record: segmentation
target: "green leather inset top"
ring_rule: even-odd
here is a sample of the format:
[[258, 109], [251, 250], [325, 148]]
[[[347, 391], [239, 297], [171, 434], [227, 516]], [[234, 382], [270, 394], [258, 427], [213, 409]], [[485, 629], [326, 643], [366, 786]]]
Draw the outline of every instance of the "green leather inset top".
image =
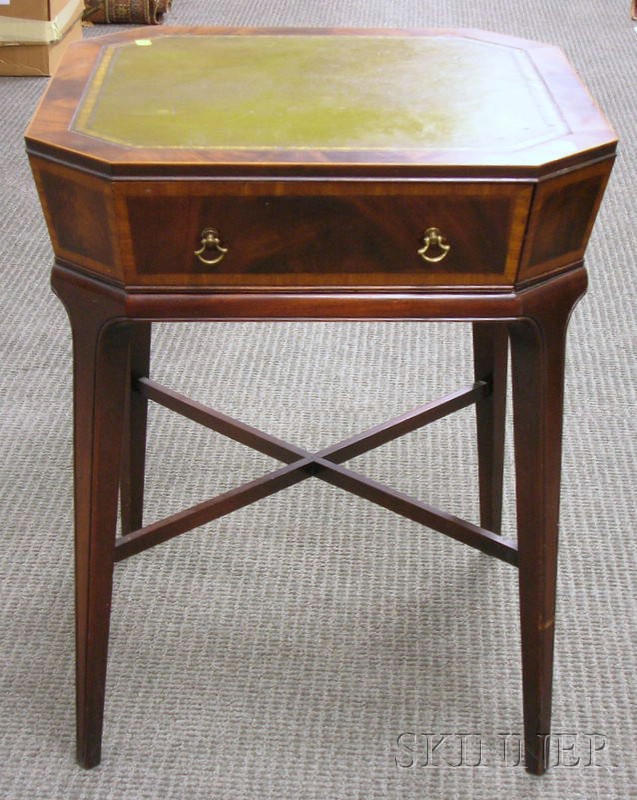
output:
[[138, 40], [129, 44], [107, 47], [73, 125], [74, 130], [131, 147], [363, 150], [404, 149], [513, 149], [564, 134], [566, 126], [525, 51], [454, 36], [308, 35], [181, 35]]

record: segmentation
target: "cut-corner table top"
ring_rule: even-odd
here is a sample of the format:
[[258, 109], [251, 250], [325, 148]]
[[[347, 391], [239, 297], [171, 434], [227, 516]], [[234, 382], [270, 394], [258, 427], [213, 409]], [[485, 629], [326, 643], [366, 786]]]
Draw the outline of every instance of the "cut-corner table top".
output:
[[603, 155], [614, 150], [615, 136], [560, 50], [550, 45], [476, 30], [428, 30], [414, 31], [370, 30], [161, 28], [131, 30], [85, 40], [72, 46], [58, 71], [26, 136], [31, 151], [63, 151], [65, 160], [92, 160], [98, 173], [130, 175], [134, 164], [196, 165], [200, 174], [214, 174], [215, 165], [240, 164], [256, 174], [273, 166], [309, 164], [324, 172], [370, 165], [412, 169], [467, 167], [487, 175], [490, 167], [507, 168], [509, 177], [542, 174], [546, 165], [603, 147]]

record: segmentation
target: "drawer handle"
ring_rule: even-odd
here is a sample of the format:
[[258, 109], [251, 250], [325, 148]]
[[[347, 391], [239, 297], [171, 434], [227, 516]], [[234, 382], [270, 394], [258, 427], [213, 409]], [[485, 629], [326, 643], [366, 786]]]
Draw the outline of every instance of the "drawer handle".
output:
[[[209, 265], [214, 265], [220, 262], [225, 256], [229, 249], [224, 247], [221, 244], [218, 231], [212, 228], [204, 228], [201, 233], [201, 247], [194, 252], [200, 262]], [[204, 257], [203, 254], [212, 249], [217, 254], [209, 259]]]
[[[418, 250], [418, 254], [427, 262], [434, 263], [442, 261], [446, 256], [452, 247], [445, 242], [445, 238], [438, 228], [432, 227], [426, 230], [423, 237], [423, 247]], [[438, 248], [441, 252], [437, 255], [428, 255], [428, 251], [431, 246]]]

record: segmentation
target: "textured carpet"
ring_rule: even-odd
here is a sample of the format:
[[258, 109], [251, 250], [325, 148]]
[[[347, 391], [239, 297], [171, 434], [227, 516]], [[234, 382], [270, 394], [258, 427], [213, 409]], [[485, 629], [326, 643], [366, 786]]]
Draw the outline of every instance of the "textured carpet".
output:
[[[52, 254], [23, 151], [22, 133], [44, 87], [43, 79], [1, 79], [0, 259], [3, 281], [0, 322], [2, 428], [0, 574], [0, 798], [8, 800], [185, 798], [358, 800], [376, 798], [637, 798], [636, 649], [635, 445], [636, 127], [635, 67], [637, 40], [626, 2], [583, 0], [577, 3], [444, 0], [384, 2], [177, 0], [168, 20], [172, 24], [422, 27], [478, 27], [557, 43], [565, 49], [621, 135], [621, 153], [587, 254], [592, 286], [573, 317], [569, 347], [554, 717], [554, 731], [562, 735], [561, 763], [539, 780], [515, 765], [515, 741], [522, 727], [515, 570], [329, 487], [310, 481], [117, 566], [113, 609], [103, 763], [88, 773], [74, 763], [70, 366], [69, 330], [64, 312], [47, 287]], [[232, 324], [164, 326], [155, 337], [155, 377], [290, 441], [318, 448], [455, 387], [469, 378], [469, 330], [459, 325], [361, 324]], [[158, 410], [152, 414], [147, 519], [158, 517], [267, 471], [270, 460]], [[469, 410], [355, 461], [356, 469], [473, 519], [476, 511], [472, 414]], [[505, 765], [492, 756], [483, 767], [455, 767], [463, 740], [471, 763], [479, 736], [487, 750], [501, 742], [508, 733], [509, 759]], [[426, 736], [449, 734], [424, 766]], [[509, 484], [505, 516], [510, 529], [514, 518]]]

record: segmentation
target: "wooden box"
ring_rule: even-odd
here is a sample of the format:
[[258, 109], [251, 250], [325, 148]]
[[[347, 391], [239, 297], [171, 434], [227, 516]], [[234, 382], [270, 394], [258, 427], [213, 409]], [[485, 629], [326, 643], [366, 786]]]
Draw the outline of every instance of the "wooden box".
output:
[[53, 74], [62, 56], [69, 44], [80, 39], [82, 35], [81, 17], [83, 10], [83, 0], [12, 0], [8, 2], [0, 0], [0, 76], [47, 76]]

